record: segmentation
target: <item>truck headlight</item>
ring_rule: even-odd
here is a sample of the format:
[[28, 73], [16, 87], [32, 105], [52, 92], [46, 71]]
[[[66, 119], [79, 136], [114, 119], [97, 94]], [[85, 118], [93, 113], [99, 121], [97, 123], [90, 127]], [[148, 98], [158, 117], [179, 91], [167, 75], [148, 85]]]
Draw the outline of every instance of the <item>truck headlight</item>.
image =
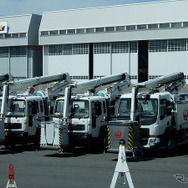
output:
[[148, 144], [150, 147], [153, 146], [154, 146], [158, 143], [160, 142], [160, 138], [150, 138]]

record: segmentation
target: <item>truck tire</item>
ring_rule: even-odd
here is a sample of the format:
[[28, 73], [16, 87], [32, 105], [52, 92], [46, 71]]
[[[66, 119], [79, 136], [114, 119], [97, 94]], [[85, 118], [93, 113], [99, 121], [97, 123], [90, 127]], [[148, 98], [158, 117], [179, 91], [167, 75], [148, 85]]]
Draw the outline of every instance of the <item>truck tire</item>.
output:
[[107, 132], [105, 127], [103, 127], [100, 129], [99, 138], [96, 146], [97, 152], [102, 153], [105, 149], [107, 145]]
[[176, 150], [176, 143], [174, 139], [169, 139], [168, 142], [168, 146], [167, 151], [168, 149], [167, 153], [170, 157], [171, 156], [175, 154]]

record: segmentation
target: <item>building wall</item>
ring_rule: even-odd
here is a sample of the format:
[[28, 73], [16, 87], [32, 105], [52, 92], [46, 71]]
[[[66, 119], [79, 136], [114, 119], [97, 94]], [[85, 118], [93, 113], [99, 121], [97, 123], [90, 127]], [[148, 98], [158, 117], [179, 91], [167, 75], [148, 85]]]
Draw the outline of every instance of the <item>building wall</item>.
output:
[[0, 70], [0, 74], [5, 74], [9, 72], [9, 59], [6, 57], [0, 57], [0, 68], [1, 66]]
[[[129, 73], [133, 83], [144, 80], [156, 78], [161, 75], [165, 75], [172, 72], [183, 71], [187, 76], [187, 49], [188, 17], [186, 9], [188, 5], [188, 0], [171, 0], [158, 2], [140, 3], [135, 4], [105, 7], [90, 8], [73, 10], [50, 12], [44, 12], [39, 31], [39, 38], [40, 44], [47, 48], [46, 46], [61, 45], [70, 45], [93, 44], [93, 74], [94, 78], [122, 72], [127, 72]], [[71, 54], [65, 58], [61, 58], [63, 64], [62, 69], [65, 68], [70, 71], [71, 75], [80, 74], [83, 67], [78, 67], [68, 61], [75, 61]], [[60, 71], [52, 66], [49, 71], [49, 64], [56, 63], [57, 57], [52, 57], [46, 53], [43, 63], [44, 67], [44, 73], [47, 74], [53, 70], [53, 73]], [[84, 60], [80, 59], [74, 55], [82, 66], [88, 67], [89, 61], [87, 52]], [[158, 44], [158, 48], [163, 48], [167, 40], [166, 49], [155, 51], [154, 46]], [[85, 69], [86, 79], [89, 73], [89, 69]], [[146, 48], [142, 51], [140, 46]], [[68, 68], [69, 63], [72, 68]], [[143, 64], [145, 67], [141, 68]]]
[[[138, 65], [137, 50], [137, 42], [110, 42], [106, 43], [94, 43], [93, 46], [93, 77], [96, 78], [118, 73], [127, 72], [131, 75], [134, 82], [138, 81], [137, 80]], [[89, 44], [63, 44], [61, 45], [56, 45], [44, 46], [43, 51], [44, 57], [43, 62], [44, 60], [43, 75], [51, 75], [64, 72], [68, 72], [71, 76], [73, 80], [82, 81], [89, 79]]]
[[175, 52], [177, 53], [172, 52], [168, 53], [163, 52], [161, 53], [150, 53], [149, 56], [149, 72], [150, 78], [153, 78], [157, 76], [166, 75], [171, 73], [181, 71], [179, 72], [184, 72], [185, 76], [187, 76], [188, 74], [188, 52]]
[[184, 38], [185, 39], [177, 39], [161, 40], [149, 41], [149, 71], [149, 79], [151, 79], [159, 76], [168, 74], [174, 72], [181, 71], [179, 72], [184, 72], [185, 76], [186, 80], [187, 79], [188, 71], [188, 39]]
[[14, 78], [19, 79], [27, 78], [27, 57], [11, 57], [10, 60], [10, 72], [13, 76]]
[[4, 30], [0, 31], [0, 73], [9, 73], [13, 75], [13, 77], [20, 79], [33, 77], [42, 75], [42, 47], [39, 53], [32, 51], [34, 50], [29, 48], [32, 46], [38, 46], [38, 35], [39, 27], [42, 15], [28, 14], [25, 15], [9, 16], [0, 18], [0, 25], [4, 24]]

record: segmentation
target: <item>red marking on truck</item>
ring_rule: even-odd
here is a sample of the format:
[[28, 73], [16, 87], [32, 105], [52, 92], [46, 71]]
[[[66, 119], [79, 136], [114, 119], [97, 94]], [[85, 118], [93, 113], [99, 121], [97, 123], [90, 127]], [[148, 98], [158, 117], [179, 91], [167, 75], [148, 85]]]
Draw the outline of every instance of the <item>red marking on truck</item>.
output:
[[184, 109], [183, 114], [184, 120], [188, 120], [188, 109]]
[[121, 131], [117, 131], [117, 129], [114, 133], [115, 137], [117, 138], [121, 138], [122, 134], [122, 132]]

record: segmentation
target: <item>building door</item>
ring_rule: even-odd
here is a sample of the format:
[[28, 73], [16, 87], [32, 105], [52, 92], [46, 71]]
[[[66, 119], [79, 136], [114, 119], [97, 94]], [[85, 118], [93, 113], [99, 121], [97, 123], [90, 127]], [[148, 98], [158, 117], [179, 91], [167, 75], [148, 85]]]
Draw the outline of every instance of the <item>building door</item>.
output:
[[138, 41], [138, 82], [143, 82], [148, 80], [148, 41]]

